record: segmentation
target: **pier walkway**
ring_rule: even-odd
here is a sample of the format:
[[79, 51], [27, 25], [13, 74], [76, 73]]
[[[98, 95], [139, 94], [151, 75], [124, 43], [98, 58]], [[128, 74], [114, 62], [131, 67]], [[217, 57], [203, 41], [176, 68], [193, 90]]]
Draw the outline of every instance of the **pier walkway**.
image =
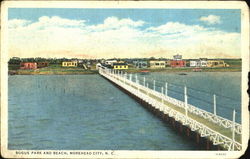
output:
[[241, 132], [242, 128], [241, 124], [235, 122], [235, 110], [233, 116], [233, 121], [227, 119], [217, 115], [216, 113], [212, 113], [201, 109], [194, 106], [188, 103], [188, 97], [186, 87], [185, 90], [185, 100], [184, 102], [171, 97], [167, 95], [167, 93], [163, 91], [163, 87], [161, 92], [149, 88], [145, 81], [141, 85], [139, 81], [138, 83], [137, 76], [135, 81], [136, 82], [132, 81], [132, 74], [122, 73], [119, 71], [103, 67], [99, 67], [99, 74], [138, 98], [149, 104], [156, 109], [163, 113], [169, 117], [174, 118], [174, 120], [189, 128], [198, 134], [202, 137], [207, 139], [215, 145], [218, 145], [224, 149], [230, 151], [242, 150]]

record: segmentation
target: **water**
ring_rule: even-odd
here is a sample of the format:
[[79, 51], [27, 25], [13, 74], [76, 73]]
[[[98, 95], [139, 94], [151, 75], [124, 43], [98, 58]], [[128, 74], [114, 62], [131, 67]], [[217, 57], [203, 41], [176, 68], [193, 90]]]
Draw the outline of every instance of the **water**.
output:
[[[193, 72], [185, 73], [188, 75], [180, 75], [180, 73], [165, 73], [158, 72], [154, 73], [151, 73], [147, 75], [138, 74], [138, 78], [143, 86], [144, 76], [150, 88], [153, 89], [154, 81], [155, 79], [155, 87], [156, 91], [161, 92], [162, 86], [165, 94], [165, 83], [168, 82], [168, 90], [167, 94], [172, 97], [184, 101], [184, 86], [187, 86], [188, 103], [202, 109], [214, 113], [214, 93], [216, 96], [216, 111], [217, 115], [221, 116], [230, 120], [232, 120], [232, 116], [234, 108], [236, 111], [236, 122], [241, 123], [241, 76], [240, 72]], [[135, 82], [135, 75], [133, 75], [133, 79]]]
[[[147, 111], [138, 103], [98, 75], [33, 75], [29, 76], [21, 75], [16, 76], [9, 76], [9, 127], [8, 148], [14, 150], [14, 149], [43, 150], [47, 149], [62, 150], [105, 150], [109, 149], [118, 150], [196, 150], [200, 149], [195, 143], [178, 134], [151, 113]], [[180, 81], [179, 75], [155, 73], [146, 77], [167, 77], [171, 78], [176, 82]], [[229, 80], [240, 78], [240, 76], [227, 76], [221, 75]], [[235, 89], [236, 91], [238, 86], [236, 83]], [[189, 75], [184, 77], [189, 78]]]

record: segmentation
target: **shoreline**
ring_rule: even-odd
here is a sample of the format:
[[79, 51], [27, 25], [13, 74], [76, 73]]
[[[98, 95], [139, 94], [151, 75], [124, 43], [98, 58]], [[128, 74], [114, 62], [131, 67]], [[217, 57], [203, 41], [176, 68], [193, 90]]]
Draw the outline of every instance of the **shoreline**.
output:
[[[8, 71], [8, 75], [83, 75], [98, 74], [98, 70], [90, 70], [72, 69], [61, 69], [63, 70], [58, 69], [42, 70], [44, 69], [38, 70], [40, 69], [34, 70], [23, 70], [17, 69], [19, 70], [10, 70]], [[193, 71], [193, 68], [173, 68], [155, 69], [150, 69], [146, 68], [148, 69], [132, 69], [122, 70], [120, 71], [125, 71], [129, 73], [144, 73], [144, 72], [141, 71], [147, 71], [146, 73], [159, 72], [171, 73], [194, 72], [198, 73], [203, 72], [240, 72], [242, 71], [241, 68], [202, 68], [202, 70], [200, 71]]]

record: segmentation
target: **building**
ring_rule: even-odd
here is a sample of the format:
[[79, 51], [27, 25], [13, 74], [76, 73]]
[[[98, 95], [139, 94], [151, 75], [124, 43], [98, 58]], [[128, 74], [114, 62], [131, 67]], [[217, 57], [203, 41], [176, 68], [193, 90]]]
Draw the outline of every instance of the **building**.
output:
[[186, 61], [184, 60], [171, 60], [170, 65], [172, 67], [185, 67], [186, 65]]
[[150, 68], [165, 68], [166, 64], [165, 61], [156, 60], [153, 60], [149, 61], [149, 64]]
[[117, 60], [106, 60], [105, 63], [106, 65], [110, 65], [113, 66], [113, 63], [117, 63]]
[[134, 66], [137, 68], [147, 68], [148, 66], [148, 62], [147, 61], [143, 61], [137, 60], [138, 61], [133, 61]]
[[172, 66], [171, 65], [171, 60], [166, 60], [165, 62], [165, 66], [168, 67]]
[[101, 63], [97, 63], [96, 66], [97, 71], [99, 68], [103, 68], [102, 67]]
[[207, 67], [207, 59], [205, 58], [201, 58], [199, 59], [190, 61], [190, 67]]
[[190, 67], [200, 67], [200, 65], [201, 65], [199, 60], [193, 60], [191, 61], [190, 62]]
[[185, 67], [186, 65], [186, 61], [184, 60], [182, 60], [182, 55], [176, 54], [178, 55], [174, 55], [173, 58], [174, 59], [170, 61], [170, 66], [173, 67]]
[[77, 67], [77, 61], [71, 61], [69, 62], [62, 62], [62, 67]]
[[37, 68], [39, 68], [48, 67], [48, 62], [37, 62]]
[[223, 60], [208, 60], [207, 63], [207, 67], [229, 67], [228, 63], [227, 65]]
[[176, 54], [178, 55], [175, 55], [173, 56], [174, 60], [182, 60], [182, 55]]
[[20, 65], [20, 69], [37, 69], [37, 63], [35, 62], [21, 62]]
[[128, 64], [124, 63], [112, 63], [113, 67], [113, 69], [128, 69]]

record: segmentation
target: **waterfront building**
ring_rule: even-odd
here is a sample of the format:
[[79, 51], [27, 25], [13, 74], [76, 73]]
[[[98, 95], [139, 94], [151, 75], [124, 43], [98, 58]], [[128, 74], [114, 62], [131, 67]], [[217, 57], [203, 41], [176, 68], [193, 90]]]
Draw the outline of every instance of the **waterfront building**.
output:
[[126, 63], [113, 63], [112, 66], [113, 64], [113, 69], [128, 69], [128, 64]]
[[201, 58], [199, 59], [190, 61], [190, 67], [207, 67], [207, 59], [205, 58]]
[[148, 62], [146, 61], [135, 60], [137, 61], [133, 61], [134, 66], [137, 68], [147, 68], [148, 66]]
[[186, 65], [186, 61], [184, 60], [171, 60], [171, 64], [170, 62], [171, 67], [185, 67]]
[[117, 63], [117, 60], [106, 60], [105, 63], [107, 65], [113, 66], [113, 63]]
[[165, 62], [165, 66], [168, 67], [172, 66], [171, 65], [171, 60], [166, 60]]
[[101, 63], [97, 63], [96, 66], [96, 68], [97, 70], [102, 67]]
[[21, 62], [20, 65], [20, 69], [37, 69], [37, 63], [35, 62]]
[[47, 66], [49, 65], [48, 62], [37, 62], [37, 68], [49, 67]]
[[186, 61], [184, 60], [182, 60], [182, 55], [176, 54], [178, 55], [174, 55], [173, 58], [174, 59], [170, 61], [170, 66], [173, 67], [185, 67], [186, 65]]
[[165, 68], [165, 64], [166, 65], [165, 61], [156, 60], [152, 60], [148, 62], [150, 63], [149, 64], [150, 68]]
[[200, 67], [200, 61], [198, 60], [192, 60], [194, 61], [190, 61], [190, 67]]
[[173, 56], [174, 60], [182, 60], [182, 55], [176, 54], [178, 55], [175, 55]]
[[73, 61], [67, 62], [69, 61], [65, 62], [62, 62], [62, 67], [77, 67], [77, 61]]
[[223, 60], [208, 60], [207, 63], [207, 67], [229, 67], [228, 63], [227, 65]]

